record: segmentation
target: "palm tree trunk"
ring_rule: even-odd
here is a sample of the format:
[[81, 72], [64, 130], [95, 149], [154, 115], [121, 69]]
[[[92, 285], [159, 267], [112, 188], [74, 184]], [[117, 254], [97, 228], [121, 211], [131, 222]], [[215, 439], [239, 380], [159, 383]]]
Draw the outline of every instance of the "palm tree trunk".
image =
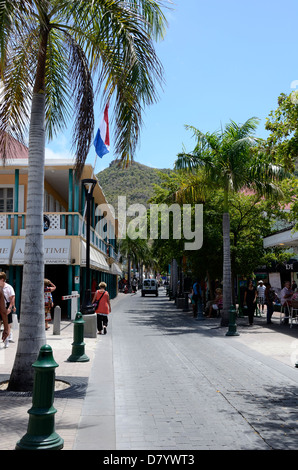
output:
[[43, 236], [43, 217], [44, 183], [45, 139], [45, 93], [34, 93], [32, 102], [31, 119], [29, 137], [28, 193], [27, 200], [26, 234], [25, 245], [21, 307], [20, 318], [20, 328], [17, 352], [9, 384], [9, 390], [20, 391], [31, 391], [33, 386], [33, 370], [32, 365], [35, 361], [41, 347], [46, 343], [45, 326], [44, 297], [44, 259]]
[[131, 257], [129, 253], [127, 258], [128, 260], [128, 287], [130, 293], [131, 291]]
[[230, 243], [230, 221], [229, 212], [224, 212], [223, 215], [223, 309], [222, 313], [221, 326], [228, 326], [229, 322], [229, 310], [232, 303], [232, 296], [231, 273], [231, 266]]

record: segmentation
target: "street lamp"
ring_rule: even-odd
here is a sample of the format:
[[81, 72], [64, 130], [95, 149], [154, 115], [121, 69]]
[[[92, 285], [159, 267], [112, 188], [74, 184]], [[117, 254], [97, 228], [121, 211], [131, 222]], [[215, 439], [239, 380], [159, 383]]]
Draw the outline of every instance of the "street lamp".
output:
[[90, 274], [90, 207], [94, 189], [98, 180], [88, 179], [83, 179], [82, 182], [85, 192], [87, 209], [86, 207], [86, 217], [87, 221], [86, 236], [86, 286], [84, 299], [81, 308], [81, 313], [85, 315], [86, 314], [93, 314], [94, 310], [93, 306], [91, 302]]

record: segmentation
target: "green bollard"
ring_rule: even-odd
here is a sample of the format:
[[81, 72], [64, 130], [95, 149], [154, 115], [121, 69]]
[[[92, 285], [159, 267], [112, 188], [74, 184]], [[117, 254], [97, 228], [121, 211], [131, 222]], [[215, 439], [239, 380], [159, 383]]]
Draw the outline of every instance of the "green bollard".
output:
[[37, 361], [31, 366], [34, 367], [34, 382], [33, 389], [32, 408], [28, 411], [29, 415], [29, 420], [27, 432], [16, 445], [16, 450], [59, 450], [63, 448], [64, 442], [62, 438], [55, 432], [55, 414], [57, 410], [53, 407], [54, 397], [55, 375], [55, 369], [58, 365], [53, 358], [52, 349], [50, 345], [44, 345], [40, 350]]
[[85, 353], [84, 332], [84, 325], [85, 321], [83, 320], [82, 313], [78, 312], [75, 319], [73, 323], [74, 325], [74, 341], [72, 344], [72, 353], [67, 360], [70, 362], [88, 362], [90, 359]]
[[239, 336], [239, 333], [237, 332], [236, 317], [236, 310], [234, 306], [232, 304], [229, 311], [230, 315], [229, 316], [229, 329], [227, 333], [226, 332], [226, 336]]

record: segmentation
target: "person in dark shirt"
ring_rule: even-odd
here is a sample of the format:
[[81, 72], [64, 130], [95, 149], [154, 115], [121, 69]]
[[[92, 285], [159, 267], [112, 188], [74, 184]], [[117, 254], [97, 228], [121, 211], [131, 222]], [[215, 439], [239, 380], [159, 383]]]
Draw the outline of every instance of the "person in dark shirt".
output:
[[244, 304], [246, 304], [247, 308], [248, 315], [249, 325], [253, 325], [253, 321], [254, 313], [256, 306], [257, 294], [257, 290], [255, 286], [253, 285], [253, 281], [249, 279], [244, 295]]

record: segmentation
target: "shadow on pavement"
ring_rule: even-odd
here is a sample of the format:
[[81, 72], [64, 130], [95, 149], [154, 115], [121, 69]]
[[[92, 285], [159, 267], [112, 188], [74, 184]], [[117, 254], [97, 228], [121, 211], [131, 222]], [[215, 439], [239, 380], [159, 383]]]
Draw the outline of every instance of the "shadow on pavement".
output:
[[[129, 322], [162, 331], [163, 334], [176, 335], [194, 333], [198, 334], [202, 331], [201, 327], [204, 326], [204, 335], [215, 333], [225, 335], [228, 329], [227, 327], [221, 327], [220, 322], [220, 318], [211, 318], [203, 317], [203, 319], [198, 321], [193, 315], [190, 305], [188, 312], [177, 308], [174, 302], [169, 300], [165, 293], [161, 293], [158, 297], [152, 296], [141, 297], [140, 295], [135, 295], [136, 306], [135, 310], [130, 307], [123, 312], [129, 315], [128, 320]], [[240, 317], [236, 319], [237, 327], [242, 334], [257, 334], [264, 333], [264, 329], [270, 332], [276, 332], [290, 336], [295, 339], [298, 339], [298, 324], [294, 323], [292, 327], [288, 324], [280, 324], [278, 313], [272, 324], [266, 324], [266, 315], [263, 316], [254, 318], [254, 326], [248, 326], [248, 317]]]

